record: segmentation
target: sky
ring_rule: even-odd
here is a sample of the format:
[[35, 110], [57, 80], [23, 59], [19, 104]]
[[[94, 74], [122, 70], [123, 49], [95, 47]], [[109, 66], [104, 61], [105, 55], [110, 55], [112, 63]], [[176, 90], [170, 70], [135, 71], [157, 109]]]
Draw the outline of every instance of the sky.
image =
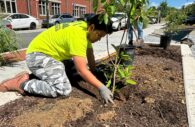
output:
[[[166, 1], [167, 1], [168, 5], [169, 6], [177, 8], [181, 8], [183, 5], [187, 5], [192, 3], [195, 2], [195, 0], [167, 0]], [[150, 6], [159, 6], [160, 3], [164, 1], [165, 1], [165, 0], [149, 0], [150, 4]]]

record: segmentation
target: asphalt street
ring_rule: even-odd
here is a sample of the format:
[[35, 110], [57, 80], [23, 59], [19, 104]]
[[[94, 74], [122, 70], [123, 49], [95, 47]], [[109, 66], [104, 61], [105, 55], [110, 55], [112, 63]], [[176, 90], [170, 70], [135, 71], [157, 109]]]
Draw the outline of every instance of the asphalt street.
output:
[[18, 48], [21, 49], [23, 48], [27, 48], [32, 39], [34, 38], [40, 33], [46, 29], [37, 29], [35, 30], [25, 30], [15, 31], [16, 35], [17, 42], [18, 44]]

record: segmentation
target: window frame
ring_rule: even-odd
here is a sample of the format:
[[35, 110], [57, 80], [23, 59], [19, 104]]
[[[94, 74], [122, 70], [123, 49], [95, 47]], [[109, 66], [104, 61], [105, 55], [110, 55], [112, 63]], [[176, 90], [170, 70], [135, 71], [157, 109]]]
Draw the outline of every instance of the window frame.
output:
[[73, 4], [73, 17], [78, 18], [79, 18], [84, 14], [86, 13], [86, 6], [78, 4]]
[[52, 2], [51, 5], [51, 9], [52, 15], [60, 14], [61, 6], [61, 4], [60, 3]]
[[17, 11], [16, 0], [0, 0], [1, 4], [0, 5], [1, 7], [0, 8], [4, 8], [4, 11], [0, 10], [1, 11], [3, 12], [0, 12], [0, 13], [4, 14], [8, 14], [17, 13]]
[[[47, 12], [46, 8], [47, 9], [46, 1], [39, 1], [39, 15], [42, 16], [46, 16], [46, 10]], [[45, 8], [44, 9], [44, 7], [45, 7]]]

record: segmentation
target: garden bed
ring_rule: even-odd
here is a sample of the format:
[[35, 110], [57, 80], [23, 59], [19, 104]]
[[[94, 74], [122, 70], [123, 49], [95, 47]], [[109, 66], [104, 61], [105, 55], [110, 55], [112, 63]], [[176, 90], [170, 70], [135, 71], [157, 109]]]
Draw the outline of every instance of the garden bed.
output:
[[[108, 105], [106, 106], [101, 103], [98, 91], [82, 80], [77, 76], [73, 75], [73, 91], [69, 97], [49, 98], [26, 96], [0, 107], [0, 126], [4, 126], [9, 127], [13, 126], [26, 127], [59, 127], [63, 126], [68, 127], [131, 127], [188, 127], [183, 81], [182, 72], [181, 52], [179, 46], [170, 46], [166, 51], [154, 45], [144, 45], [143, 49], [136, 49], [135, 53], [133, 74], [132, 78], [137, 82], [137, 85], [129, 85], [121, 88], [120, 93], [123, 98], [115, 99], [115, 105]], [[71, 70], [66, 73], [72, 73]]]

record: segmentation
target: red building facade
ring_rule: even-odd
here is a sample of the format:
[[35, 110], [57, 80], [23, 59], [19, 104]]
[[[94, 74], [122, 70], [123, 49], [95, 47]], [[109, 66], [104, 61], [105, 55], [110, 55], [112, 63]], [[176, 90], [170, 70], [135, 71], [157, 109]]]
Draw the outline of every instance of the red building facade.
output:
[[83, 14], [88, 13], [92, 13], [93, 11], [93, 0], [48, 0], [48, 5], [46, 1], [47, 0], [0, 0], [0, 13], [22, 13], [28, 14], [33, 16], [37, 18], [38, 19], [42, 19], [46, 17], [46, 10], [48, 6], [49, 14], [49, 15], [53, 15], [63, 13], [68, 13], [72, 15], [76, 18], [78, 18]]

